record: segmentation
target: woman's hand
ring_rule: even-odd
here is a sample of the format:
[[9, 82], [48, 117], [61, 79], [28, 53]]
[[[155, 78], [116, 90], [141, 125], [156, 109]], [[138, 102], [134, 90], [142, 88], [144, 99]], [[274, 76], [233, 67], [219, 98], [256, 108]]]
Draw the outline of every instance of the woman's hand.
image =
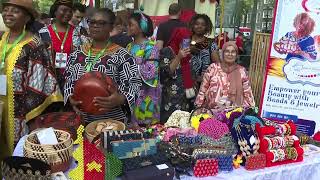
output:
[[125, 103], [126, 99], [126, 97], [118, 92], [116, 88], [111, 86], [108, 87], [108, 88], [112, 94], [108, 97], [95, 97], [93, 103], [94, 101], [94, 105], [100, 107], [99, 111], [109, 111], [114, 108], [117, 107], [118, 107]]
[[73, 109], [77, 114], [81, 114], [82, 112], [79, 108], [78, 106], [82, 104], [82, 102], [81, 101], [77, 101], [73, 99], [73, 96], [70, 96], [69, 99], [69, 101]]
[[186, 56], [190, 55], [190, 48], [185, 48], [187, 49], [180, 49], [177, 56], [179, 60], [180, 59], [181, 60], [183, 58], [188, 57]]

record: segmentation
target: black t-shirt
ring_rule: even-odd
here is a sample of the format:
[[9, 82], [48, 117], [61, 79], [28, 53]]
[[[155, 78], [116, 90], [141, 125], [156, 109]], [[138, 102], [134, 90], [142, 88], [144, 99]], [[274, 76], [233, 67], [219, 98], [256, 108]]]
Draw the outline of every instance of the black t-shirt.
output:
[[162, 40], [164, 43], [163, 47], [166, 47], [170, 38], [171, 34], [172, 34], [174, 29], [180, 27], [186, 27], [186, 24], [182, 22], [178, 19], [171, 19], [166, 22], [160, 24], [158, 28], [157, 35], [157, 40]]
[[125, 33], [121, 33], [110, 37], [111, 42], [112, 42], [124, 48], [126, 48], [127, 45], [133, 41], [133, 39]]

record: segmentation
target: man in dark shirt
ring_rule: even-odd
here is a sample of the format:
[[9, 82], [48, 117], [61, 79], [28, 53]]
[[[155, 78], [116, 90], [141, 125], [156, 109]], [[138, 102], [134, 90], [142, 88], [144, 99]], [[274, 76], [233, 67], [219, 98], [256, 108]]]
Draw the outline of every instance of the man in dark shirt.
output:
[[125, 23], [120, 16], [117, 16], [116, 20], [115, 21], [113, 30], [110, 33], [110, 38], [111, 42], [112, 42], [121, 46], [125, 48], [129, 43], [133, 41], [132, 37], [128, 36], [125, 31], [126, 27], [125, 28]]
[[181, 13], [181, 7], [179, 4], [175, 3], [174, 3], [170, 5], [169, 10], [169, 20], [165, 22], [160, 24], [158, 28], [157, 35], [157, 44], [156, 44], [159, 49], [163, 49], [162, 48], [167, 46], [169, 39], [170, 41], [170, 36], [175, 28], [179, 27], [183, 27], [186, 26], [185, 23], [184, 23], [179, 20]]

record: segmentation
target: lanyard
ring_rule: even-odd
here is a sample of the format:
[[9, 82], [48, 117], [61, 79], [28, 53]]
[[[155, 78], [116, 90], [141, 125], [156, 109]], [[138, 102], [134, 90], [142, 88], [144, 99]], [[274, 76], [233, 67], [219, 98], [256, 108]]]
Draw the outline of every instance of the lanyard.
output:
[[[93, 67], [97, 62], [97, 61], [105, 52], [110, 43], [108, 42], [104, 49], [101, 50], [95, 57], [93, 61], [89, 61], [85, 68], [86, 70], [86, 72], [88, 72], [92, 71]], [[92, 53], [91, 46], [88, 53], [88, 60], [90, 60]]]
[[65, 43], [69, 32], [70, 26], [71, 25], [68, 25], [67, 30], [65, 33], [63, 40], [62, 41], [59, 35], [55, 24], [53, 22], [52, 26], [55, 33], [57, 37], [61, 42], [61, 52], [63, 52]]
[[25, 37], [26, 33], [26, 32], [27, 31], [23, 30], [22, 34], [20, 34], [18, 38], [14, 41], [11, 47], [7, 50], [8, 43], [10, 36], [10, 32], [9, 35], [7, 37], [6, 41], [3, 48], [2, 55], [2, 60], [0, 65], [0, 69], [2, 69], [4, 66], [5, 61], [6, 57], [19, 42]]

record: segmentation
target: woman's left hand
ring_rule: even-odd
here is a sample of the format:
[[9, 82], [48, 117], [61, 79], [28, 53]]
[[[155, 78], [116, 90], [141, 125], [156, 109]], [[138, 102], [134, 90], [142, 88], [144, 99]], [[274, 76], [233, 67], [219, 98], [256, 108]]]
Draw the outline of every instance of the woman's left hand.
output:
[[125, 103], [126, 99], [126, 97], [118, 92], [116, 88], [111, 88], [113, 87], [109, 86], [109, 90], [110, 90], [112, 94], [108, 97], [95, 97], [93, 103], [94, 101], [94, 105], [100, 107], [99, 111], [109, 111], [114, 108], [117, 107], [118, 107]]

